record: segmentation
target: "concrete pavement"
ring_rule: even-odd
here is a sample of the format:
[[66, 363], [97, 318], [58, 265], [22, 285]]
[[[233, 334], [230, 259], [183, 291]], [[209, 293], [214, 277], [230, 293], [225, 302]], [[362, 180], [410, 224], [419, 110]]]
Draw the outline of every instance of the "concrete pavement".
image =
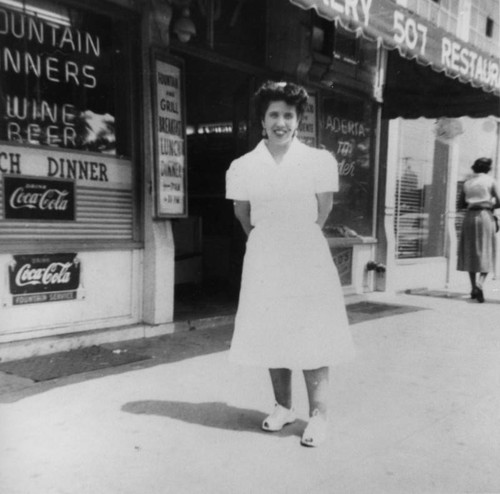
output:
[[[280, 433], [272, 434], [260, 431], [260, 423], [274, 403], [266, 370], [233, 366], [226, 361], [231, 327], [188, 333], [180, 346], [184, 353], [152, 365], [146, 361], [103, 372], [74, 376], [47, 383], [8, 388], [0, 398], [0, 484], [2, 494], [185, 494], [208, 493], [277, 494], [500, 493], [500, 282], [489, 282], [484, 305], [465, 298], [372, 294], [370, 300], [416, 306], [424, 310], [366, 321], [352, 326], [352, 333], [359, 353], [355, 361], [332, 370], [330, 441], [318, 450], [299, 446], [300, 436], [307, 420], [307, 401], [302, 376], [295, 372], [294, 395], [300, 419]], [[157, 351], [162, 354], [160, 338]]]

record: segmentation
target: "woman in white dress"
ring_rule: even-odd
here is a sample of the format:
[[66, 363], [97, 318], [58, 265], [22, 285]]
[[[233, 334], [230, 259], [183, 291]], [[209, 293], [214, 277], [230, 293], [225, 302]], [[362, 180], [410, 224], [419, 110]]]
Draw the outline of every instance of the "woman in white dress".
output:
[[264, 139], [251, 151], [232, 163], [226, 175], [226, 198], [234, 200], [234, 211], [248, 237], [244, 262], [239, 303], [229, 358], [234, 363], [262, 366], [269, 369], [276, 402], [274, 411], [261, 423], [265, 431], [278, 431], [296, 419], [291, 393], [292, 369], [303, 369], [309, 402], [310, 419], [300, 442], [306, 446], [316, 446], [325, 440], [327, 433], [327, 403], [329, 366], [350, 360], [354, 354], [340, 281], [326, 241], [321, 230], [333, 205], [333, 192], [338, 189], [338, 170], [336, 161], [330, 152], [309, 147], [297, 140], [296, 133], [307, 104], [308, 95], [304, 88], [292, 83], [267, 82], [255, 93], [256, 112], [262, 122]]

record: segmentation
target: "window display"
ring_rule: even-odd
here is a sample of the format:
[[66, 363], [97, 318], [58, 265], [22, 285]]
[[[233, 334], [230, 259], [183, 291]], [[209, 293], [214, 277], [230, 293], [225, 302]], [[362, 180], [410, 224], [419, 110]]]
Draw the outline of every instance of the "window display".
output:
[[124, 23], [93, 12], [76, 10], [59, 4], [39, 1], [25, 2], [10, 1], [4, 3], [0, 1], [0, 77], [0, 110], [3, 117], [0, 121], [0, 140], [15, 143], [56, 147], [97, 152], [111, 155], [130, 156], [130, 141], [127, 137], [129, 107], [128, 92], [126, 31]]
[[372, 156], [372, 122], [371, 105], [365, 101], [347, 97], [343, 95], [338, 95], [322, 99], [320, 121], [320, 146], [329, 150], [336, 157], [339, 168], [339, 183], [340, 189], [334, 196], [334, 207], [325, 225], [325, 233], [330, 236], [344, 237], [373, 236], [374, 222], [374, 194], [375, 186], [374, 179], [375, 171]]
[[60, 245], [60, 241], [132, 241], [135, 235], [134, 199], [133, 134], [132, 129], [135, 122], [133, 63], [132, 43], [138, 32], [131, 14], [113, 15], [94, 9], [90, 11], [47, 0], [0, 0], [0, 236], [2, 244], [48, 240]]

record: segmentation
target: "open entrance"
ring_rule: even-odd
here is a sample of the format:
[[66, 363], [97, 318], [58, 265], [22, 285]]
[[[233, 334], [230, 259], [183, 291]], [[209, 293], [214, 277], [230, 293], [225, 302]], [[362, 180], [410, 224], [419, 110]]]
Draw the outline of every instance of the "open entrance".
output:
[[232, 203], [225, 199], [225, 175], [231, 161], [249, 149], [248, 128], [248, 113], [251, 76], [235, 69], [196, 57], [184, 56], [186, 74], [187, 153], [188, 173], [188, 218], [173, 221], [173, 229], [176, 252], [174, 318], [178, 320], [193, 317], [202, 317], [234, 310], [238, 297], [245, 242], [244, 233], [234, 217]]

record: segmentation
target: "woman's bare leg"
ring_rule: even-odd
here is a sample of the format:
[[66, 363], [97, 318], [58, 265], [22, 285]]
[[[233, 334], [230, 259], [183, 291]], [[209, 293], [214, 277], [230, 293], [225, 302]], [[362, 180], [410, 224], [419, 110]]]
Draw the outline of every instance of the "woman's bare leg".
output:
[[476, 288], [476, 273], [474, 272], [468, 272], [469, 276], [471, 285], [471, 290], [473, 293]]
[[482, 289], [486, 280], [488, 273], [480, 273], [479, 278], [477, 284], [478, 287]]
[[329, 367], [323, 367], [313, 370], [303, 370], [309, 401], [309, 413], [311, 417], [316, 410], [325, 418], [327, 417], [328, 409]]
[[292, 404], [291, 379], [292, 373], [290, 369], [282, 368], [276, 368], [274, 369], [269, 369], [270, 374], [275, 398], [276, 402], [280, 405], [291, 410]]

